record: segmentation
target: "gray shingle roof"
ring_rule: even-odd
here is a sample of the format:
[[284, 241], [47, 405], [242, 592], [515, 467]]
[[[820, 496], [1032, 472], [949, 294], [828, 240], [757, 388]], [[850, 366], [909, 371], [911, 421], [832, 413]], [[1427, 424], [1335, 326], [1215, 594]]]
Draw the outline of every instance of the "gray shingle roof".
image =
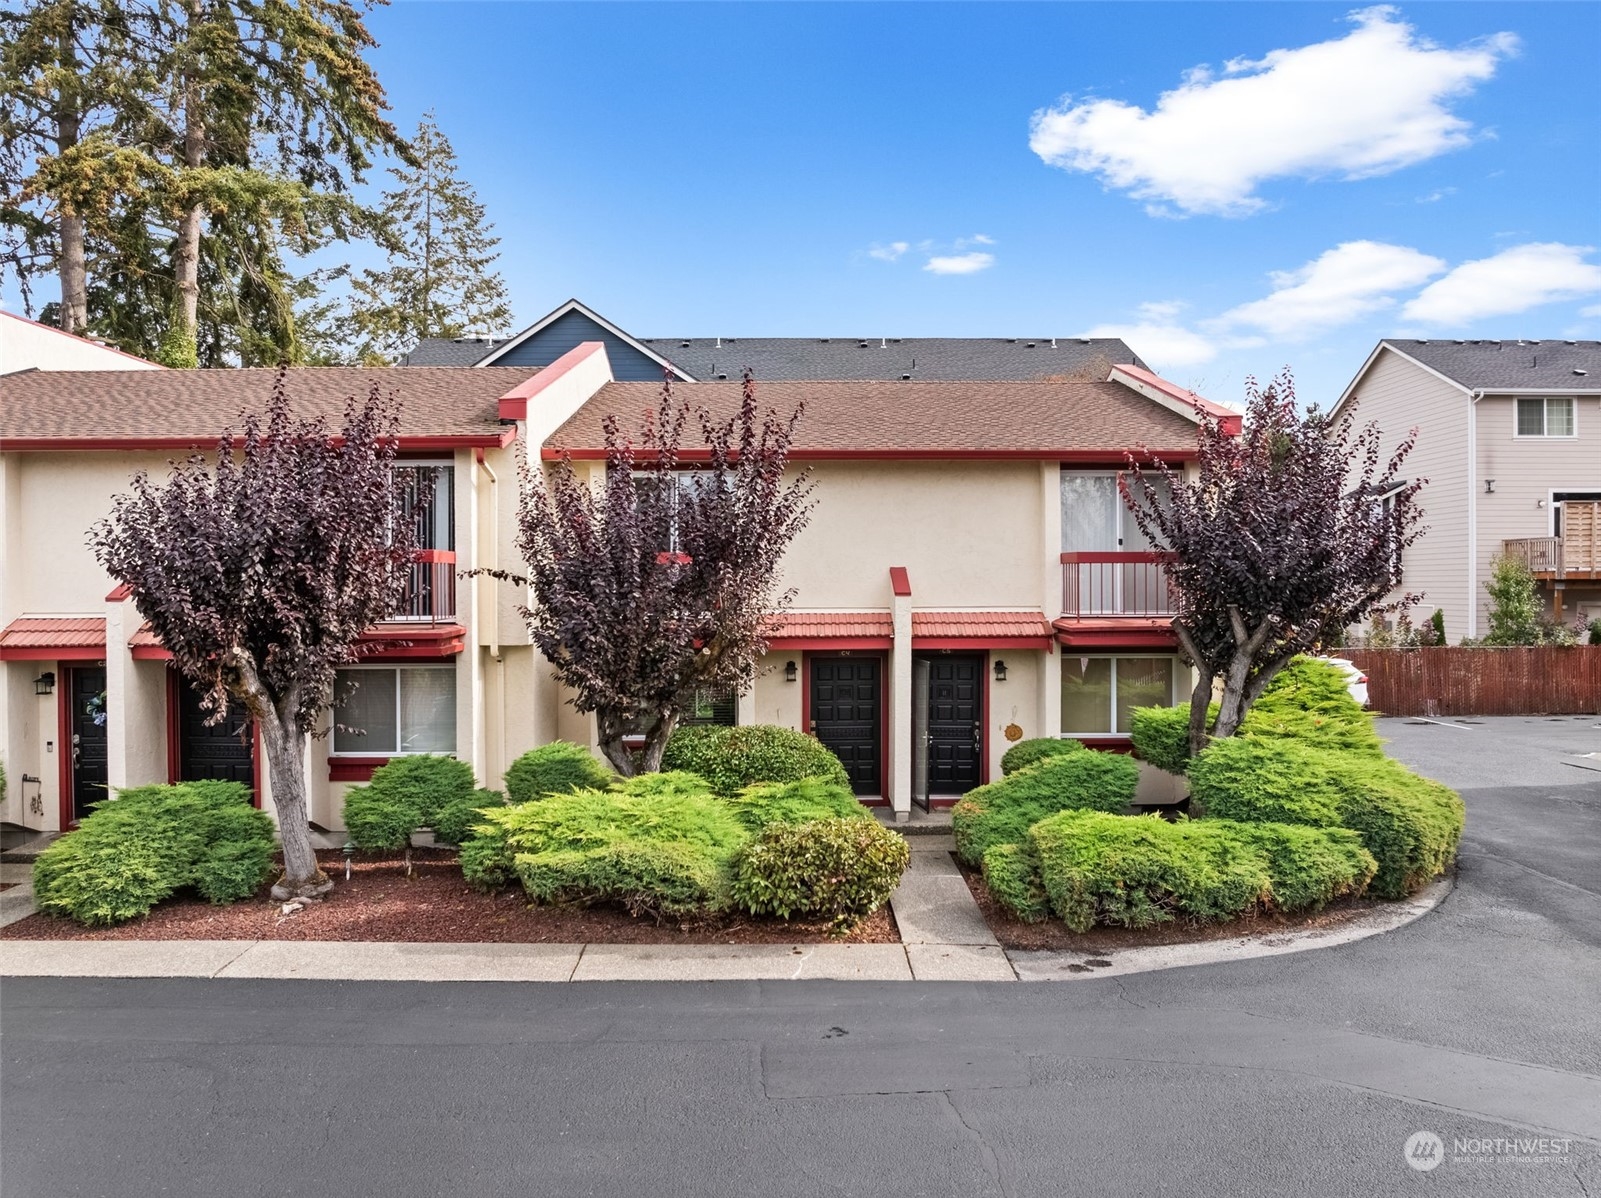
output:
[[1547, 389], [1554, 392], [1601, 389], [1601, 341], [1540, 340], [1536, 341], [1504, 340], [1497, 341], [1417, 340], [1391, 338], [1383, 343], [1469, 388], [1491, 390]]
[[404, 356], [399, 364], [405, 366], [470, 366], [486, 355], [505, 339], [474, 339], [424, 338], [414, 349]]
[[[715, 381], [720, 374], [736, 379], [748, 365], [760, 380], [900, 380], [904, 374], [925, 381], [1025, 380], [1096, 376], [1103, 379], [1113, 364], [1145, 365], [1122, 340], [1114, 338], [842, 338], [639, 338], [640, 342], [699, 381]], [[460, 342], [439, 338], [425, 339], [401, 361], [404, 366], [464, 366], [474, 364], [488, 354], [500, 341]]]
[[654, 338], [641, 341], [698, 380], [711, 382], [721, 375], [736, 379], [748, 365], [759, 380], [900, 380], [905, 374], [922, 381], [1015, 380], [1097, 376], [1103, 380], [1111, 364], [1143, 364], [1121, 340], [1113, 338], [1083, 340], [1075, 338], [846, 338], [721, 338]]

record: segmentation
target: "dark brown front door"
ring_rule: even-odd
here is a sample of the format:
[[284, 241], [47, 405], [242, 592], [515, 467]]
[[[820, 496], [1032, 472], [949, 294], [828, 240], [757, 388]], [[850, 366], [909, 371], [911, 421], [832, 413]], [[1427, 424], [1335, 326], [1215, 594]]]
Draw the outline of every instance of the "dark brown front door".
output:
[[882, 660], [875, 657], [813, 657], [809, 658], [810, 680], [810, 731], [843, 762], [855, 794], [877, 796], [883, 794], [881, 755], [882, 734], [881, 717]]
[[213, 780], [234, 781], [254, 789], [254, 732], [248, 714], [238, 700], [231, 700], [226, 716], [219, 724], [206, 725], [207, 714], [201, 705], [201, 695], [185, 680], [180, 679], [178, 705], [179, 733], [179, 781]]
[[103, 666], [70, 668], [70, 680], [71, 778], [72, 818], [75, 823], [90, 813], [90, 805], [106, 800], [108, 775], [106, 688], [106, 672]]
[[936, 795], [960, 795], [978, 785], [980, 778], [984, 657], [976, 654], [935, 655], [929, 659], [928, 734], [929, 743], [928, 791]]

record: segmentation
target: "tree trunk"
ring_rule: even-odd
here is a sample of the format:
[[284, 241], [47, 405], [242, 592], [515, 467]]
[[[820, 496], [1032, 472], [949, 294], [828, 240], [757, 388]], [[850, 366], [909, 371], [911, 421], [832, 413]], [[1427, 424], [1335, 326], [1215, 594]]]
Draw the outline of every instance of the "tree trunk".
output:
[[619, 710], [602, 708], [596, 711], [599, 748], [620, 776], [631, 777], [636, 774], [637, 768], [632, 754], [623, 743], [627, 721]]
[[[198, 270], [203, 214], [203, 206], [197, 201], [183, 212], [180, 218], [174, 254], [174, 277], [179, 301], [178, 316], [188, 340], [197, 343], [198, 297], [199, 293]], [[183, 149], [184, 166], [192, 170], [203, 166], [205, 131], [200, 83], [191, 70], [185, 76], [183, 83], [183, 112], [184, 126]], [[198, 0], [190, 0], [187, 5], [188, 37], [194, 41], [201, 18]]]
[[84, 221], [82, 217], [68, 211], [63, 211], [60, 218], [60, 251], [59, 272], [61, 288], [61, 302], [59, 310], [59, 325], [63, 331], [83, 336], [87, 328], [87, 307]]
[[288, 898], [315, 895], [327, 892], [333, 884], [318, 866], [310, 834], [305, 767], [305, 753], [308, 737], [295, 716], [261, 719], [263, 744], [267, 755], [273, 802], [278, 816], [285, 867], [283, 876], [274, 888], [274, 897]]
[[1192, 758], [1204, 751], [1208, 737], [1208, 717], [1214, 680], [1213, 675], [1198, 667], [1196, 684], [1192, 692], [1189, 731], [1189, 753]]
[[641, 773], [660, 772], [662, 759], [666, 746], [677, 726], [679, 719], [679, 714], [675, 711], [664, 715], [647, 736], [641, 767]]

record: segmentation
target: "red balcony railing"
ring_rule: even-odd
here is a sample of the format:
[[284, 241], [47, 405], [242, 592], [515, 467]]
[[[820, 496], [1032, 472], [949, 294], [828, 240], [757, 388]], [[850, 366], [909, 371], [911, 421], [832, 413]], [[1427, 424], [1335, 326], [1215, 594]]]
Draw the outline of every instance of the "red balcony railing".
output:
[[397, 608], [391, 619], [396, 621], [428, 623], [449, 623], [456, 618], [456, 556], [453, 550], [420, 550], [409, 568], [405, 591]]
[[1085, 552], [1063, 553], [1063, 615], [1074, 617], [1167, 617], [1177, 613], [1164, 563], [1172, 559], [1171, 553], [1145, 552]]

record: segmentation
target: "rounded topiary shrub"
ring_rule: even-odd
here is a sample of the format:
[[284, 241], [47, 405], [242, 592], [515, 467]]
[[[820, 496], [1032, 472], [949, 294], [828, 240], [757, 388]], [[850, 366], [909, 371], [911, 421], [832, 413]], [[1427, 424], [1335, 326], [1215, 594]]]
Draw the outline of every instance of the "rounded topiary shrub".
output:
[[848, 788], [836, 782], [814, 777], [786, 783], [771, 782], [749, 785], [727, 801], [735, 816], [750, 830], [758, 831], [773, 823], [797, 824], [824, 819], [874, 819], [869, 811]]
[[1088, 751], [1082, 742], [1069, 738], [1040, 737], [1020, 741], [1009, 748], [1003, 755], [1000, 763], [1003, 775], [1009, 775], [1052, 757]]
[[499, 791], [478, 788], [466, 797], [453, 800], [440, 809], [432, 823], [436, 843], [450, 845], [462, 845], [474, 836], [476, 827], [485, 825], [484, 810], [506, 806], [505, 796]]
[[[1175, 774], [1183, 774], [1190, 759], [1189, 740], [1190, 706], [1183, 705], [1175, 707], [1141, 707], [1133, 709], [1131, 716], [1131, 737], [1135, 753], [1138, 758], [1156, 767]], [[1217, 714], [1217, 705], [1213, 703], [1208, 714], [1208, 726]]]
[[833, 934], [844, 935], [889, 899], [910, 860], [906, 839], [870, 818], [828, 818], [801, 823], [771, 823], [737, 855], [732, 891], [734, 904], [756, 915], [771, 915], [786, 919], [802, 916], [830, 919]]
[[1085, 809], [1115, 812], [1125, 811], [1135, 795], [1140, 775], [1135, 761], [1122, 754], [1087, 751], [1047, 757], [1036, 764], [969, 792], [952, 810], [952, 828], [960, 857], [970, 865], [980, 865], [987, 850], [998, 844], [1023, 842], [1031, 825], [1060, 810]]
[[253, 895], [270, 873], [275, 847], [272, 817], [252, 806], [248, 789], [237, 783], [203, 782], [132, 788], [96, 805], [76, 830], [59, 838], [36, 859], [33, 871], [34, 901], [39, 910], [95, 926], [111, 925], [146, 914], [155, 904], [189, 886], [215, 903], [228, 903]]
[[372, 790], [394, 801], [409, 805], [417, 812], [420, 826], [430, 826], [441, 809], [451, 802], [470, 797], [475, 787], [473, 770], [469, 764], [449, 755], [424, 754], [395, 757], [374, 771], [369, 784]]
[[1181, 916], [1208, 921], [1232, 919], [1263, 909], [1293, 911], [1318, 907], [1335, 897], [1360, 894], [1375, 870], [1374, 860], [1348, 831], [1215, 820], [1180, 820], [1171, 824], [1156, 816], [1115, 816], [1092, 812], [1063, 812], [1037, 823], [1029, 834], [1042, 885], [1053, 912], [1075, 931], [1086, 931], [1098, 923], [1143, 928]]
[[524, 753], [505, 771], [505, 794], [512, 803], [522, 803], [552, 794], [568, 793], [582, 789], [605, 789], [615, 781], [615, 774], [582, 746], [564, 741], [555, 741]]
[[1192, 799], [1208, 818], [1349, 828], [1357, 833], [1378, 864], [1370, 891], [1384, 898], [1401, 898], [1443, 872], [1454, 859], [1464, 826], [1465, 810], [1459, 795], [1446, 786], [1420, 776], [1388, 757], [1313, 748], [1290, 741], [1237, 737], [1216, 741], [1188, 767]]
[[732, 797], [745, 787], [757, 782], [792, 782], [815, 776], [849, 789], [850, 780], [841, 761], [815, 738], [796, 730], [772, 725], [753, 725], [734, 727], [694, 725], [677, 728], [667, 745], [662, 759], [662, 769], [691, 771], [707, 779], [717, 794]]
[[1006, 843], [992, 846], [983, 855], [982, 872], [985, 883], [994, 899], [1011, 914], [1024, 922], [1040, 922], [1050, 915], [1049, 899], [1040, 876], [1038, 863], [1030, 843]]
[[496, 826], [494, 833], [469, 841], [462, 851], [463, 874], [477, 886], [494, 886], [510, 870], [536, 903], [617, 902], [636, 914], [684, 916], [719, 911], [728, 906], [734, 854], [749, 837], [723, 801], [708, 795], [653, 794], [642, 796], [582, 789], [486, 812], [485, 821]]
[[357, 785], [349, 788], [344, 795], [343, 818], [350, 842], [360, 849], [372, 851], [402, 850], [410, 845], [412, 835], [424, 822], [418, 808], [409, 800], [377, 789], [370, 785]]

